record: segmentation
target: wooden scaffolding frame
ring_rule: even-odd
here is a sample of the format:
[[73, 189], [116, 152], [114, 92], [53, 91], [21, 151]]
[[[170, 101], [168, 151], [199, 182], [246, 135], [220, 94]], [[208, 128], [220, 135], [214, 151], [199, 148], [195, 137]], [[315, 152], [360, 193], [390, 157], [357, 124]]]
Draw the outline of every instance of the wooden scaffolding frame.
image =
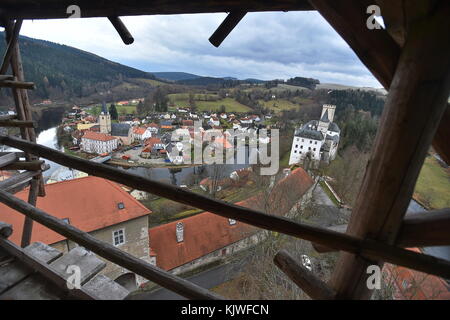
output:
[[[0, 201], [27, 216], [22, 244], [29, 242], [32, 221], [36, 221], [76, 242], [103, 257], [188, 298], [201, 299], [221, 299], [217, 295], [159, 269], [56, 219], [35, 207], [36, 194], [44, 191], [41, 177], [42, 167], [39, 157], [138, 189], [265, 229], [279, 232], [310, 241], [321, 251], [342, 250], [330, 283], [324, 283], [283, 250], [274, 257], [274, 263], [313, 299], [368, 299], [371, 293], [366, 284], [368, 266], [388, 262], [450, 279], [450, 262], [403, 248], [415, 246], [450, 245], [450, 211], [446, 209], [419, 215], [404, 217], [421, 168], [431, 143], [443, 160], [450, 164], [450, 109], [447, 102], [450, 90], [450, 43], [446, 40], [450, 30], [450, 2], [442, 0], [418, 1], [398, 1], [374, 0], [381, 10], [387, 28], [371, 30], [366, 26], [367, 8], [374, 1], [360, 0], [301, 0], [247, 1], [243, 3], [230, 0], [219, 1], [207, 0], [173, 1], [133, 1], [133, 5], [125, 5], [126, 0], [112, 0], [108, 7], [104, 9], [102, 1], [72, 0], [53, 1], [49, 0], [15, 0], [0, 4], [8, 37], [8, 47], [1, 69], [0, 86], [12, 88], [16, 104], [18, 119], [14, 125], [21, 128], [21, 139], [8, 136], [0, 136], [0, 143], [23, 150], [27, 159], [21, 163], [36, 169], [25, 172], [28, 180], [32, 176], [29, 201], [25, 202], [6, 192], [17, 184], [8, 183], [12, 178], [0, 183]], [[34, 129], [30, 128], [31, 114], [26, 90], [34, 87], [24, 79], [17, 39], [22, 19], [67, 18], [66, 8], [73, 3], [81, 7], [83, 17], [108, 17], [125, 43], [133, 43], [133, 38], [118, 16], [124, 15], [169, 14], [211, 12], [231, 12], [227, 18], [209, 40], [217, 47], [248, 12], [263, 11], [317, 10], [343, 38], [367, 67], [389, 92], [364, 179], [345, 233], [309, 225], [219, 201], [173, 186], [157, 182], [104, 165], [70, 156], [35, 143]], [[4, 157], [6, 166], [18, 166], [18, 162]], [[12, 66], [13, 76], [4, 76], [8, 63]], [[11, 124], [15, 119], [0, 119]]]

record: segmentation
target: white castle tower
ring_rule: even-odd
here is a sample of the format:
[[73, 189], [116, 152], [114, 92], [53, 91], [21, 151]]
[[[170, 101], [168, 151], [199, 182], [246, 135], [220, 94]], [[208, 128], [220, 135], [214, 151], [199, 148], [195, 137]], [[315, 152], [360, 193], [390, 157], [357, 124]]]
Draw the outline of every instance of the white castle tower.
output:
[[320, 131], [326, 136], [330, 123], [332, 123], [334, 119], [334, 117], [336, 106], [334, 105], [324, 104], [323, 107], [321, 116], [318, 125], [318, 130]]

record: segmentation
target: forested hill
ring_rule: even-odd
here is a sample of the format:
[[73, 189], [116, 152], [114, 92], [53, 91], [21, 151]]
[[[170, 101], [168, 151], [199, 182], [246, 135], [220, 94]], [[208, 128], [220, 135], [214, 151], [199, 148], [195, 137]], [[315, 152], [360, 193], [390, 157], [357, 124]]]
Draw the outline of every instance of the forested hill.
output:
[[[155, 79], [155, 75], [129, 67], [108, 60], [91, 53], [68, 46], [21, 36], [20, 43], [22, 58], [27, 81], [31, 81], [35, 83], [37, 88], [30, 93], [34, 100], [51, 99], [68, 99], [76, 97], [86, 97], [100, 90], [108, 90], [124, 80], [129, 78], [150, 79]], [[0, 53], [3, 57], [6, 47], [4, 32], [0, 32]], [[0, 98], [5, 98], [6, 90], [2, 90]]]

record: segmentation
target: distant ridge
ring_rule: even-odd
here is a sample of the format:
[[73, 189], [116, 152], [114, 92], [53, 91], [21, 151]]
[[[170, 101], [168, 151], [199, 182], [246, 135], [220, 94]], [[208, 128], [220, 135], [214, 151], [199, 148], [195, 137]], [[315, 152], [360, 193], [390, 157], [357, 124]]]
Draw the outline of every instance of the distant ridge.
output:
[[184, 72], [153, 72], [152, 74], [156, 76], [157, 78], [165, 80], [174, 81], [187, 80], [201, 78], [202, 76]]

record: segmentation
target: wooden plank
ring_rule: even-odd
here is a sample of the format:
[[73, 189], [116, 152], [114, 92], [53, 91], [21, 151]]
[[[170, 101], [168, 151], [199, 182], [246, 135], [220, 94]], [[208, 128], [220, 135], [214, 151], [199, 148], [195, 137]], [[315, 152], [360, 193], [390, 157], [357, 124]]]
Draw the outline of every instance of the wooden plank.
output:
[[[224, 203], [221, 209], [227, 208], [219, 214], [228, 217], [258, 226], [262, 226], [266, 229], [276, 231], [343, 250], [360, 254], [366, 257], [389, 262], [424, 272], [441, 276], [445, 278], [450, 278], [450, 262], [445, 260], [403, 249], [377, 241], [366, 239], [361, 239], [322, 228], [295, 222], [286, 218], [266, 214], [245, 208]], [[91, 236], [30, 205], [24, 201], [0, 190], [0, 201], [47, 227], [59, 233], [103, 257], [159, 284], [158, 280], [162, 282], [162, 286], [168, 282], [155, 279], [154, 267], [147, 263], [142, 266], [142, 261], [119, 250], [111, 245], [96, 239]], [[135, 177], [156, 183], [150, 180], [131, 174], [125, 173], [129, 179], [125, 185], [129, 185], [130, 181]], [[175, 188], [168, 185], [162, 184], [161, 188]], [[143, 183], [139, 190], [146, 190]], [[169, 284], [180, 285], [176, 282], [171, 283], [169, 277]], [[192, 192], [184, 191], [188, 194], [198, 195]], [[218, 201], [204, 197], [209, 201]], [[230, 214], [222, 214], [230, 210]], [[158, 274], [163, 277], [166, 274]], [[29, 144], [30, 142], [23, 142]]]
[[211, 36], [209, 39], [210, 43], [214, 45], [215, 47], [219, 47], [220, 45], [229, 34], [237, 25], [242, 19], [246, 14], [248, 12], [240, 11], [234, 11], [229, 13], [225, 19]]
[[429, 246], [450, 245], [450, 208], [407, 215], [404, 220], [396, 240], [396, 244], [403, 247], [420, 247]]
[[310, 271], [297, 262], [287, 251], [281, 250], [275, 255], [274, 260], [275, 265], [282, 271], [311, 298], [317, 300], [332, 300], [335, 298], [336, 292], [325, 283], [317, 277]]
[[40, 174], [40, 172], [38, 171], [26, 171], [21, 173], [20, 173], [11, 177], [11, 178], [1, 181], [0, 182], [0, 189], [8, 191], [7, 190], [11, 189], [17, 185], [26, 182], [30, 181], [32, 178]]
[[[33, 221], [29, 217], [25, 217], [21, 241], [21, 247], [25, 247], [29, 245], [31, 240], [33, 224]], [[39, 189], [38, 186], [38, 182], [35, 177], [30, 181], [30, 185], [28, 197], [28, 203], [33, 206], [36, 206], [37, 198]]]
[[134, 38], [128, 30], [125, 25], [120, 18], [121, 17], [115, 16], [109, 16], [108, 18], [111, 23], [114, 27], [120, 36], [124, 44], [128, 45], [133, 43], [134, 42]]
[[0, 121], [0, 127], [15, 127], [32, 128], [36, 128], [37, 126], [35, 122], [34, 121], [14, 120], [7, 120], [3, 121]]
[[123, 300], [131, 293], [122, 286], [104, 275], [98, 274], [84, 285], [83, 284], [83, 289], [97, 297], [102, 300]]
[[45, 168], [45, 162], [42, 160], [35, 160], [31, 161], [18, 161], [5, 166], [1, 169], [6, 170], [22, 170], [37, 171], [42, 170], [42, 172]]
[[[12, 262], [5, 264], [0, 267], [0, 294], [4, 292], [18, 283], [32, 273], [32, 270], [21, 262], [17, 260], [13, 260]], [[0, 241], [2, 241], [2, 238], [0, 238]]]
[[4, 81], [0, 81], [0, 87], [11, 88], [21, 89], [32, 90], [36, 89], [36, 87], [34, 83], [32, 82], [16, 81], [12, 80], [2, 80]]
[[283, 0], [271, 1], [249, 0], [244, 1], [226, 0], [219, 1], [203, 0], [176, 1], [168, 0], [156, 0], [150, 2], [146, 0], [136, 0], [131, 3], [127, 0], [117, 0], [109, 1], [107, 6], [104, 5], [104, 1], [96, 0], [67, 0], [51, 1], [15, 0], [1, 5], [1, 8], [6, 11], [8, 16], [12, 18], [35, 19], [66, 18], [71, 15], [66, 11], [70, 5], [77, 4], [81, 10], [81, 17], [102, 17], [115, 16], [148, 15], [201, 13], [224, 12], [229, 12], [239, 10], [244, 10], [248, 12], [273, 11], [285, 11], [310, 10], [314, 9], [310, 5], [307, 0]]
[[50, 262], [50, 266], [64, 276], [66, 279], [72, 275], [71, 273], [66, 273], [67, 268], [72, 265], [78, 266], [81, 271], [81, 285], [85, 284], [88, 281], [92, 278], [99, 272], [106, 267], [106, 263], [100, 259], [93, 253], [81, 247], [75, 247], [69, 252], [64, 255], [51, 263]]
[[[361, 238], [369, 238], [394, 243], [402, 223], [403, 217], [409, 204], [416, 182], [431, 142], [446, 108], [450, 87], [450, 42], [435, 36], [449, 30], [449, 21], [450, 9], [448, 5], [445, 10], [436, 10], [435, 15], [415, 23], [408, 33], [408, 38], [402, 52], [381, 118], [379, 130], [376, 137], [368, 167], [355, 204], [348, 228], [348, 233]], [[340, 298], [368, 298], [371, 293], [366, 285], [367, 267], [375, 262], [362, 259], [344, 252], [338, 262], [331, 281]]]
[[[13, 32], [9, 40], [6, 52], [5, 52], [2, 64], [0, 68], [0, 75], [1, 75], [5, 74], [9, 66], [11, 57], [14, 51], [14, 48], [18, 40], [19, 35], [22, 24], [22, 21], [23, 20], [19, 19], [15, 22]], [[4, 80], [6, 79], [2, 79], [0, 80]]]
[[0, 168], [4, 169], [2, 170], [8, 170], [2, 168], [17, 161], [18, 159], [17, 155], [13, 152], [12, 152], [5, 155], [0, 156]]
[[50, 215], [7, 193], [0, 191], [0, 200], [16, 210], [25, 214], [32, 219], [57, 232], [109, 261], [119, 265], [141, 276], [190, 299], [221, 299], [221, 297], [207, 290], [188, 281], [175, 276], [144, 261], [128, 253], [123, 251], [108, 243], [101, 241], [86, 233]]
[[8, 290], [0, 294], [0, 300], [60, 300], [66, 298], [67, 294], [64, 292], [57, 286], [47, 280], [46, 278], [39, 274], [33, 274], [16, 285]]
[[[54, 289], [60, 289], [54, 292], [64, 292], [73, 297], [80, 299], [85, 299], [90, 300], [98, 298], [86, 292], [82, 287], [78, 289], [74, 288], [68, 289], [66, 274], [61, 272], [47, 264], [48, 261], [43, 261], [26, 252], [10, 241], [0, 238], [0, 247], [4, 248], [10, 254], [16, 258], [16, 261], [39, 273], [38, 275], [33, 275], [31, 281], [32, 283], [43, 282], [50, 285], [51, 284]], [[16, 285], [11, 289], [4, 293], [7, 294], [14, 294], [18, 296], [23, 295], [23, 290], [20, 285]], [[39, 294], [43, 292], [40, 289], [38, 292], [34, 292], [31, 294], [37, 294], [37, 298], [40, 299]], [[51, 254], [45, 257], [51, 258]], [[28, 282], [26, 282], [26, 286], [29, 286]], [[1, 295], [0, 299], [4, 297]], [[43, 287], [47, 289], [47, 286]], [[22, 282], [20, 283], [25, 286]]]
[[62, 256], [63, 254], [61, 251], [55, 248], [49, 246], [41, 242], [34, 242], [23, 249], [23, 251], [29, 255], [46, 263], [50, 263]]

